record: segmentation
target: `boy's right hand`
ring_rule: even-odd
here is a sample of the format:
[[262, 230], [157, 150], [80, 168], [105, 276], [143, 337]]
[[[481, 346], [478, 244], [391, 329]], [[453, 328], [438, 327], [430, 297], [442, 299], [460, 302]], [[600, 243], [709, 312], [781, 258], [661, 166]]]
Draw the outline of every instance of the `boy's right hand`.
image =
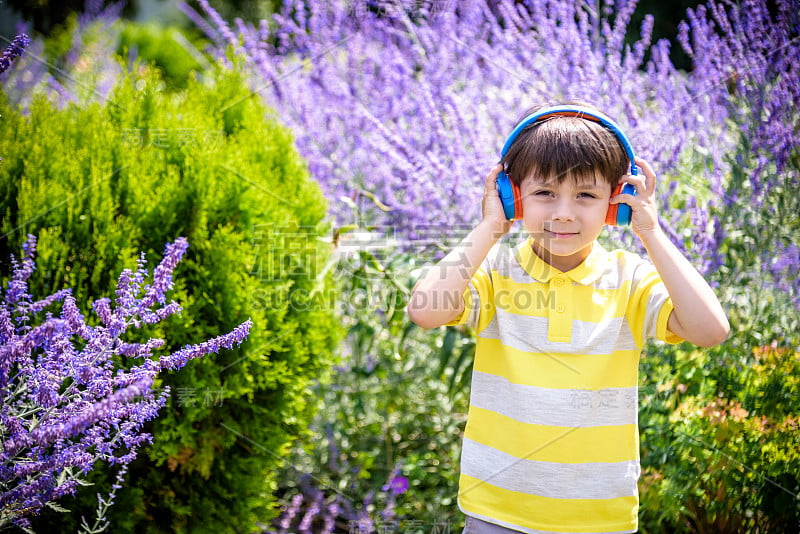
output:
[[482, 202], [482, 222], [491, 225], [493, 232], [499, 234], [498, 238], [508, 232], [511, 228], [514, 221], [510, 221], [506, 218], [501, 200], [498, 191], [496, 182], [498, 174], [503, 168], [502, 164], [498, 163], [486, 177], [483, 197]]

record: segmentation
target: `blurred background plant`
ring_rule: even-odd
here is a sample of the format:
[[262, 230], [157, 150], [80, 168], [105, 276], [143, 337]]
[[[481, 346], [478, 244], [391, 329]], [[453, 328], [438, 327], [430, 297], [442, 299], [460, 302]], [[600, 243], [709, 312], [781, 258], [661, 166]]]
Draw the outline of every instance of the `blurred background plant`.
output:
[[[466, 416], [469, 378], [474, 342], [469, 333], [457, 328], [426, 332], [409, 322], [404, 309], [414, 280], [410, 270], [435, 258], [439, 238], [415, 242], [413, 252], [385, 235], [381, 228], [351, 226], [342, 227], [337, 236], [336, 277], [340, 284], [342, 297], [337, 306], [348, 332], [341, 348], [342, 361], [335, 368], [331, 384], [319, 384], [314, 390], [321, 407], [312, 428], [317, 439], [294, 448], [280, 479], [285, 502], [292, 502], [292, 496], [301, 495], [304, 502], [312, 502], [317, 491], [337, 505], [336, 524], [342, 532], [444, 532], [464, 525], [455, 505], [460, 440]], [[305, 515], [288, 506], [275, 526], [292, 514], [300, 523]]]
[[[342, 198], [358, 201], [365, 223], [390, 227], [408, 240], [418, 238], [418, 228], [467, 226], [477, 220], [480, 190], [472, 186], [476, 176], [484, 176], [497, 156], [499, 142], [529, 104], [577, 97], [594, 102], [617, 120], [636, 144], [638, 154], [651, 162], [661, 175], [661, 214], [674, 242], [690, 256], [704, 275], [719, 270], [727, 229], [717, 216], [734, 202], [761, 204], [772, 185], [798, 184], [796, 168], [786, 167], [798, 143], [797, 110], [800, 46], [797, 37], [798, 13], [789, 3], [779, 3], [773, 16], [763, 0], [729, 7], [712, 2], [689, 12], [678, 37], [696, 67], [680, 73], [670, 61], [668, 40], [652, 43], [653, 16], [646, 16], [633, 43], [625, 42], [636, 1], [597, 6], [577, 0], [514, 2], [510, 1], [432, 2], [284, 2], [280, 14], [256, 24], [237, 19], [232, 27], [202, 0], [219, 57], [231, 48], [243, 56], [260, 83], [259, 92], [297, 134], [297, 146], [331, 202], [331, 214], [340, 225], [347, 221], [349, 208]], [[737, 190], [734, 197], [723, 196], [741, 134], [747, 137], [759, 159], [753, 187]], [[640, 249], [629, 233], [615, 233], [616, 241]], [[680, 173], [705, 176], [684, 184]]]
[[[247, 104], [264, 99], [271, 111], [236, 110], [286, 124], [327, 200], [329, 226], [315, 230], [321, 269], [338, 292], [304, 295], [339, 316], [347, 331], [333, 358], [323, 358], [294, 398], [307, 404], [306, 419], [288, 418], [299, 429], [318, 410], [308, 435], [277, 451], [273, 486], [249, 502], [282, 503], [274, 522], [269, 512], [257, 512], [261, 530], [289, 532], [457, 531], [462, 521], [454, 502], [460, 434], [467, 401], [472, 347], [470, 333], [459, 328], [421, 332], [403, 316], [404, 300], [418, 270], [464, 236], [479, 215], [480, 183], [516, 117], [531, 103], [577, 97], [594, 101], [616, 118], [660, 175], [662, 222], [673, 240], [716, 286], [735, 330], [725, 345], [710, 351], [652, 345], [643, 354], [641, 375], [642, 477], [641, 529], [645, 532], [797, 531], [798, 480], [796, 419], [800, 411], [793, 379], [800, 332], [798, 135], [800, 90], [800, 14], [795, 1], [685, 4], [675, 18], [667, 16], [676, 4], [531, 0], [286, 2], [252, 10], [247, 2], [180, 4], [186, 25], [168, 31], [118, 18], [119, 8], [96, 4], [46, 41], [35, 37], [29, 53], [0, 78], [10, 103], [26, 112], [38, 93], [60, 107], [111, 102], [115, 78], [159, 70], [158, 90], [173, 95], [175, 106], [148, 129], [158, 132], [183, 112], [184, 91], [215, 82], [219, 64], [247, 72]], [[176, 520], [189, 509], [175, 494], [170, 510], [149, 519], [174, 530], [192, 530], [195, 525]], [[630, 233], [610, 230], [604, 244], [638, 248]], [[288, 263], [311, 255], [301, 245], [279, 242]], [[126, 109], [162, 109], [164, 99], [123, 100]], [[253, 293], [253, 309], [274, 307], [274, 294]], [[309, 309], [305, 297], [288, 305], [300, 315]], [[264, 242], [269, 231], [255, 233], [242, 242]], [[248, 454], [260, 451], [256, 442], [241, 441]], [[169, 477], [149, 475], [154, 487]], [[209, 95], [209, 114], [221, 106]], [[177, 425], [174, 435], [196, 431]], [[118, 529], [133, 528], [122, 519]]]
[[707, 351], [680, 349], [650, 355], [645, 364], [649, 379], [659, 386], [647, 397], [646, 407], [640, 419], [643, 447], [643, 474], [640, 484], [643, 505], [642, 532], [796, 532], [800, 518], [798, 503], [800, 459], [800, 426], [796, 404], [800, 359], [795, 338], [794, 345], [786, 346], [784, 340], [755, 348], [749, 353], [743, 348], [734, 351], [729, 346]]

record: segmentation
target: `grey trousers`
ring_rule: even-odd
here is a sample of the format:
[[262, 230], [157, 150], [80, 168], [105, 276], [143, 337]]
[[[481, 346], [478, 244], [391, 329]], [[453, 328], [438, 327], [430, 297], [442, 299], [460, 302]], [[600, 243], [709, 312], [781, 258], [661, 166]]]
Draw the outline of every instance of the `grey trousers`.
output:
[[518, 531], [509, 529], [498, 525], [486, 522], [482, 520], [467, 516], [465, 527], [462, 534], [519, 534]]

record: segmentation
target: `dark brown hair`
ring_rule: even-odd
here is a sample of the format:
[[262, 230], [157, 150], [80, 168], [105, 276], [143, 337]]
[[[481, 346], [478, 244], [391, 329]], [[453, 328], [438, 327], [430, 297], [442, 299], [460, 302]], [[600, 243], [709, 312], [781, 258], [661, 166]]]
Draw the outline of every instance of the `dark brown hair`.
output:
[[[501, 161], [504, 165], [511, 181], [519, 186], [526, 177], [535, 176], [545, 181], [553, 180], [559, 183], [565, 180], [580, 181], [586, 177], [593, 179], [599, 174], [614, 189], [622, 176], [630, 171], [630, 162], [622, 144], [614, 133], [598, 122], [585, 118], [565, 116], [556, 116], [536, 121], [524, 129], [515, 140]], [[585, 102], [572, 100], [553, 105], [573, 105], [586, 108], [591, 111], [603, 113], [593, 105]], [[528, 116], [550, 106], [533, 106], [517, 121], [518, 125]]]

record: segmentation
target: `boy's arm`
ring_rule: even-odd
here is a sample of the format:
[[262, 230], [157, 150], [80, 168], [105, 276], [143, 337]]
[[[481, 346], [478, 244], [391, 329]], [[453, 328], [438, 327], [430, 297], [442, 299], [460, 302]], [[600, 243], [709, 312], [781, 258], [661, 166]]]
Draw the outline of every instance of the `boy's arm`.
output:
[[496, 187], [496, 176], [502, 168], [499, 164], [486, 177], [483, 201], [483, 221], [446, 256], [435, 265], [426, 269], [414, 287], [407, 308], [411, 321], [424, 328], [433, 328], [446, 324], [463, 312], [464, 304], [462, 296], [470, 281], [491, 248], [510, 228], [512, 223], [506, 220]]
[[669, 331], [694, 344], [703, 347], [710, 347], [723, 342], [728, 336], [730, 328], [727, 318], [716, 296], [711, 288], [700, 274], [681, 253], [660, 229], [649, 234], [640, 235], [650, 257], [667, 289], [674, 307], [667, 324]]
[[700, 274], [666, 236], [659, 225], [653, 197], [656, 182], [655, 173], [646, 162], [637, 158], [636, 163], [644, 172], [644, 179], [640, 176], [629, 176], [624, 178], [637, 187], [638, 196], [618, 195], [614, 202], [627, 202], [631, 204], [634, 211], [632, 218], [632, 227], [643, 243], [672, 300], [674, 308], [668, 320], [668, 329], [685, 340], [702, 347], [709, 347], [723, 342], [729, 334], [730, 326], [724, 311], [712, 289]]

